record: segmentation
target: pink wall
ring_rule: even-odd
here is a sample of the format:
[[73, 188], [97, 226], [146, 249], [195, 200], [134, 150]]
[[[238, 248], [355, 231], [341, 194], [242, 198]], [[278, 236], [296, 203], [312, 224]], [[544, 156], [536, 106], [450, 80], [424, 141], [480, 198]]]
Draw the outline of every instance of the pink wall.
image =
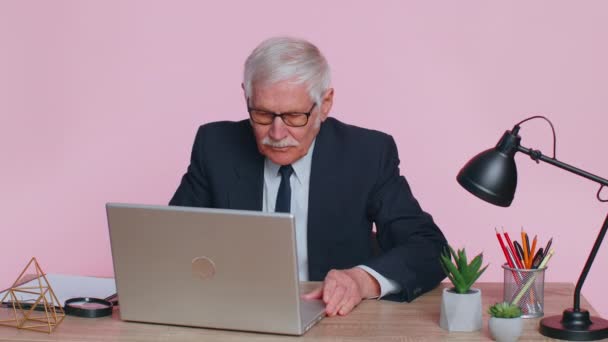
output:
[[[491, 266], [481, 280], [500, 281], [502, 257], [493, 229], [504, 225], [514, 235], [522, 225], [545, 240], [553, 235], [556, 251], [546, 280], [575, 282], [608, 208], [595, 200], [595, 184], [547, 165], [537, 165], [524, 156], [519, 156], [520, 185], [512, 208], [495, 208], [467, 194], [454, 180], [459, 169], [472, 155], [495, 144], [502, 132], [524, 117], [542, 113], [552, 118], [558, 133], [558, 158], [608, 178], [605, 135], [608, 122], [608, 45], [608, 3], [601, 1], [570, 2], [566, 1], [504, 2], [470, 1], [448, 2], [422, 1], [307, 1], [205, 2], [193, 1], [5, 1], [0, 4], [0, 191], [1, 260], [0, 287], [7, 286], [33, 254], [38, 257], [45, 271], [110, 276], [112, 269], [104, 206], [108, 200], [160, 204], [168, 202], [186, 166], [197, 125], [220, 119], [239, 120], [246, 116], [240, 85], [243, 60], [257, 43], [271, 35], [288, 34], [307, 38], [318, 44], [331, 62], [336, 92], [334, 116], [351, 123], [389, 132], [395, 137], [401, 153], [402, 167], [423, 207], [432, 213], [453, 245], [484, 253]], [[603, 246], [583, 292], [603, 315], [608, 317], [608, 298], [603, 295], [608, 246]], [[523, 144], [550, 153], [550, 128], [540, 121], [523, 126]]]

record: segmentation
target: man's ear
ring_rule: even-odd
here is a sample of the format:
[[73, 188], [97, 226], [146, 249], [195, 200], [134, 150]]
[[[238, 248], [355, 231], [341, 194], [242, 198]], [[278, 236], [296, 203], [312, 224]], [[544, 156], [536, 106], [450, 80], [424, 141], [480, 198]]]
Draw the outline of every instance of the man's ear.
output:
[[245, 89], [245, 87], [244, 83], [241, 83], [241, 86], [243, 91], [243, 95], [246, 102], [247, 107], [249, 104], [247, 103], [248, 101]]
[[325, 121], [325, 120], [328, 116], [331, 109], [333, 105], [333, 101], [334, 89], [332, 88], [328, 88], [330, 89], [327, 89], [322, 99], [320, 117], [321, 115], [321, 121]]

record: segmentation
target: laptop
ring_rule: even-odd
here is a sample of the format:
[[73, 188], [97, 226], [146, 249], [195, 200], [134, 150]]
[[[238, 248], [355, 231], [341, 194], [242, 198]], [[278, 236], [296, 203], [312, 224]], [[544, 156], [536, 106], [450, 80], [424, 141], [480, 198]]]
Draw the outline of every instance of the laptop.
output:
[[295, 335], [301, 335], [325, 316], [325, 304], [320, 300], [305, 300], [300, 298], [296, 250], [294, 218], [292, 214], [268, 213], [253, 211], [107, 203], [106, 207], [121, 320], [130, 321]]

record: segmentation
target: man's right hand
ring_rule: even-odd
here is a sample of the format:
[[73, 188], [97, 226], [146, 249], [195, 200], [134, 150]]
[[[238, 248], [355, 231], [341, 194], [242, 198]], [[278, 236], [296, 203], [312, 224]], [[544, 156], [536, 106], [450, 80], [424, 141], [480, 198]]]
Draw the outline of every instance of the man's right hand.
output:
[[345, 270], [331, 270], [327, 275], [322, 285], [311, 292], [304, 295], [303, 299], [322, 299], [326, 305], [326, 314], [329, 316], [342, 315], [346, 315], [352, 311], [363, 299], [368, 298], [378, 297], [380, 293], [380, 287], [377, 281], [363, 269], [356, 267]]

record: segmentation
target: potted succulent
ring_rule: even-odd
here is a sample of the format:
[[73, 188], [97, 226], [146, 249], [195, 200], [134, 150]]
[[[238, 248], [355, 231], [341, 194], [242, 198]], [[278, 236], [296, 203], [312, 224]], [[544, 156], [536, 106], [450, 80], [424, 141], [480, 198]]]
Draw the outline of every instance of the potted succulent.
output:
[[523, 330], [522, 312], [519, 306], [511, 303], [504, 302], [502, 303], [497, 303], [491, 306], [488, 311], [490, 315], [489, 326], [490, 333], [493, 339], [499, 342], [513, 342], [518, 340]]
[[482, 252], [473, 258], [469, 264], [466, 253], [464, 248], [455, 252], [451, 246], [447, 246], [446, 250], [440, 256], [440, 262], [447, 276], [453, 284], [453, 288], [444, 288], [442, 295], [440, 319], [440, 326], [449, 331], [476, 331], [481, 329], [482, 325], [482, 315], [481, 290], [472, 288], [472, 286], [475, 282], [487, 268], [488, 265], [482, 268], [483, 257]]

